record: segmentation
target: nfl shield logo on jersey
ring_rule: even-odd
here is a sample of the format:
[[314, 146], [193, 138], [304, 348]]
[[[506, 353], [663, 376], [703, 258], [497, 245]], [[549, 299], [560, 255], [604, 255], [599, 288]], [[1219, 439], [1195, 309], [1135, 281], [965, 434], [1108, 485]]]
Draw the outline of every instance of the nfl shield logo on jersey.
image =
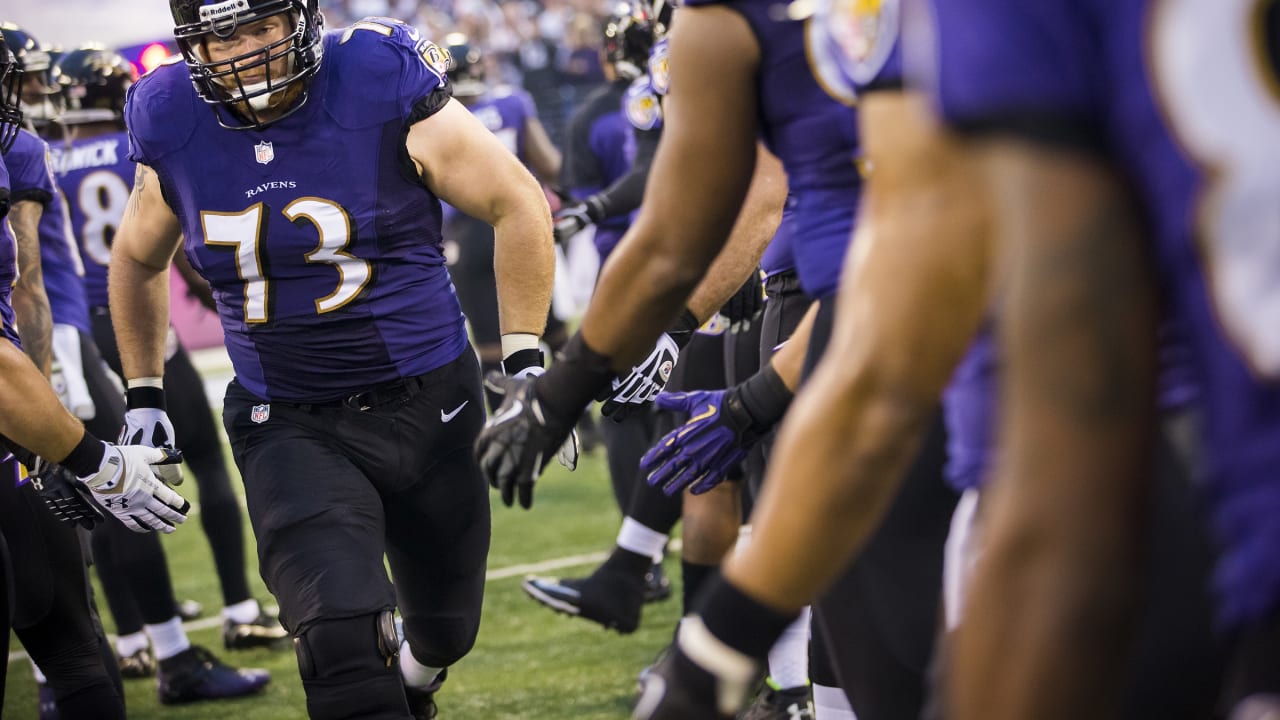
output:
[[255, 155], [257, 162], [264, 165], [270, 163], [274, 158], [273, 144], [269, 141], [261, 141], [255, 147]]
[[258, 424], [264, 423], [269, 419], [270, 411], [270, 404], [261, 404], [259, 405], [254, 405], [251, 410], [251, 421]]

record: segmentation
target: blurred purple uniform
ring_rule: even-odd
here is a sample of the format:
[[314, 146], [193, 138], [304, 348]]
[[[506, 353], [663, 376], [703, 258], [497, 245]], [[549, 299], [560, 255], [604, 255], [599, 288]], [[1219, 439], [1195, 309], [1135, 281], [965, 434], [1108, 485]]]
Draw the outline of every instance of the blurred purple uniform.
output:
[[1187, 340], [1193, 376], [1203, 390], [1205, 486], [1213, 526], [1223, 552], [1215, 574], [1220, 620], [1228, 629], [1261, 619], [1280, 605], [1280, 378], [1280, 162], [1280, 113], [1275, 88], [1280, 87], [1275, 8], [1263, 13], [1250, 0], [1170, 0], [1158, 4], [1145, 0], [948, 0], [934, 5], [937, 28], [935, 93], [948, 122], [960, 128], [1009, 133], [1103, 158], [1132, 183], [1147, 214], [1155, 257], [1169, 307]]

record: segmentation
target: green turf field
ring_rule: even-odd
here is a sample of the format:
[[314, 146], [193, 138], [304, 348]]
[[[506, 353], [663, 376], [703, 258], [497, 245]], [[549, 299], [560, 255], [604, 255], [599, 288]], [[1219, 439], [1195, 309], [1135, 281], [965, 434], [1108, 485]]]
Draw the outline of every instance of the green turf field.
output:
[[[631, 636], [621, 636], [584, 621], [553, 614], [526, 597], [518, 585], [526, 571], [518, 566], [559, 560], [569, 566], [545, 574], [580, 575], [595, 565], [595, 556], [610, 548], [620, 520], [610, 490], [602, 448], [585, 458], [576, 473], [567, 473], [554, 464], [540, 483], [532, 511], [505, 508], [493, 494], [493, 540], [489, 563], [490, 572], [479, 639], [473, 652], [451, 670], [448, 682], [438, 698], [441, 719], [454, 720], [530, 719], [542, 720], [626, 718], [636, 690], [635, 675], [666, 642], [679, 612], [678, 588], [668, 602], [647, 606], [642, 627]], [[130, 718], [235, 718], [239, 720], [306, 718], [305, 704], [292, 650], [224, 652], [219, 630], [201, 619], [189, 633], [194, 643], [206, 645], [234, 664], [270, 668], [274, 679], [263, 694], [247, 699], [162, 708], [156, 699], [153, 680], [125, 681]], [[164, 540], [178, 596], [201, 601], [210, 617], [220, 609], [220, 597], [208, 545], [196, 517]], [[10, 660], [3, 718], [36, 718], [36, 689], [27, 660]], [[251, 575], [260, 598], [271, 602], [256, 574], [256, 562], [251, 560]], [[22, 650], [16, 639], [11, 642], [11, 651]], [[676, 562], [669, 560], [668, 569], [678, 571]]]

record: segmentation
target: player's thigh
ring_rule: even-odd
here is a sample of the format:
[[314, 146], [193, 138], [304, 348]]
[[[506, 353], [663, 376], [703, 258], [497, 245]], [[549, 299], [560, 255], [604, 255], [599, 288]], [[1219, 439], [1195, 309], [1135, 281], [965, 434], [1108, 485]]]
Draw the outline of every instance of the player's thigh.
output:
[[[256, 536], [261, 574], [269, 589], [280, 601], [282, 620], [293, 632], [320, 618], [353, 616], [391, 607], [395, 599], [382, 562], [386, 529], [382, 499], [370, 481], [339, 448], [332, 435], [335, 420], [321, 411], [308, 411], [280, 403], [270, 404], [263, 419], [262, 403], [234, 382], [229, 386], [224, 406], [224, 421], [236, 463], [243, 477], [248, 514]], [[387, 440], [372, 433], [361, 441], [372, 447]], [[258, 422], [254, 422], [253, 407], [259, 406]]]

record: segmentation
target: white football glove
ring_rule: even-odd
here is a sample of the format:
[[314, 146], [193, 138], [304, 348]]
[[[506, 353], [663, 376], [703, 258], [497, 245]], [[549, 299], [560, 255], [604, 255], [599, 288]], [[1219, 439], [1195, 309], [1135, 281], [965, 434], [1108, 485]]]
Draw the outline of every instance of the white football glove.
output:
[[[119, 445], [139, 445], [151, 448], [159, 448], [173, 450], [175, 446], [176, 434], [165, 410], [148, 407], [142, 407], [128, 410], [125, 415], [125, 423], [119, 438]], [[166, 484], [176, 486], [181, 485], [184, 479], [180, 463], [160, 465], [156, 469], [157, 473]]]
[[104, 443], [105, 451], [103, 459], [96, 474], [79, 478], [92, 492], [93, 500], [135, 532], [149, 532], [153, 530], [170, 533], [185, 520], [191, 504], [158, 479], [155, 471], [170, 463], [181, 462], [181, 454], [171, 450], [130, 445], [112, 445]]
[[611, 391], [604, 397], [598, 397], [605, 402], [601, 408], [601, 414], [620, 422], [633, 410], [650, 402], [664, 389], [679, 358], [680, 347], [667, 332], [659, 337], [654, 349], [645, 360], [633, 368], [626, 377], [614, 380]]

